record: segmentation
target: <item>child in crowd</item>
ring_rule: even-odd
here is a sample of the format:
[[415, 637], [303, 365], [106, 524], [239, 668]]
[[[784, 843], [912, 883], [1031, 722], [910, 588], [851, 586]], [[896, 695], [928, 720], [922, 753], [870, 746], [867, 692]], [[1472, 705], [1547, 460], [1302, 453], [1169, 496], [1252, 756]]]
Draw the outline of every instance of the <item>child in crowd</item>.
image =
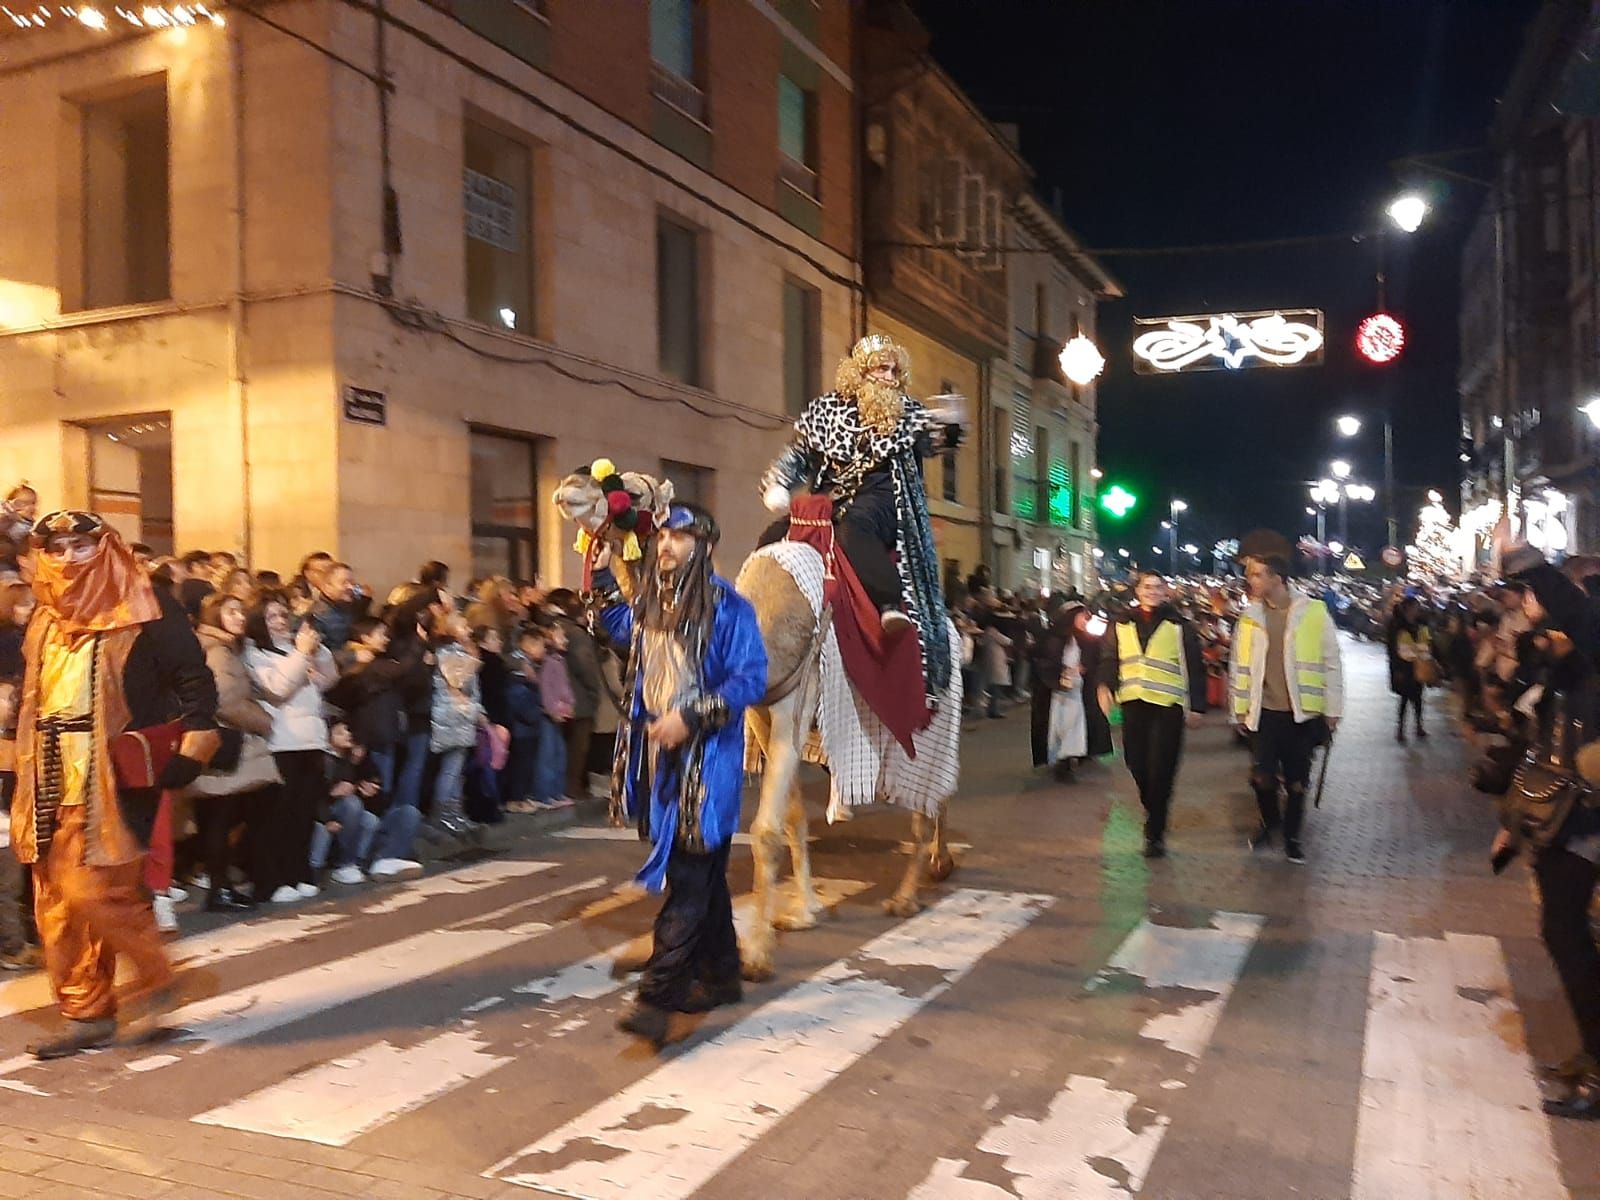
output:
[[459, 837], [477, 834], [478, 826], [464, 815], [462, 799], [464, 776], [469, 756], [477, 744], [479, 727], [487, 723], [478, 687], [479, 659], [466, 648], [471, 640], [471, 630], [459, 612], [441, 614], [434, 623], [436, 664], [431, 713], [430, 749], [438, 758], [438, 769], [435, 781], [433, 819], [446, 832]]
[[401, 685], [408, 668], [389, 653], [391, 633], [387, 625], [377, 617], [362, 616], [352, 624], [349, 661], [338, 682], [328, 695], [328, 701], [345, 714], [353, 740], [364, 748], [377, 769], [386, 795], [393, 794], [397, 748], [405, 730]]
[[540, 629], [546, 644], [546, 654], [540, 669], [540, 690], [547, 721], [541, 732], [540, 751], [535, 781], [534, 798], [549, 808], [567, 808], [575, 804], [575, 798], [565, 796], [567, 773], [565, 726], [574, 716], [575, 700], [565, 663], [566, 633], [559, 623], [545, 617]]
[[336, 883], [349, 885], [361, 882], [363, 875], [359, 864], [363, 861], [377, 831], [380, 818], [365, 806], [380, 799], [382, 790], [379, 772], [364, 748], [354, 740], [348, 720], [336, 719], [329, 723], [329, 751], [327, 757], [327, 803], [312, 833], [309, 862], [315, 871], [328, 863], [331, 850], [335, 861], [330, 877]]
[[549, 720], [545, 713], [540, 686], [540, 672], [547, 654], [547, 646], [542, 632], [534, 625], [524, 625], [518, 630], [516, 651], [507, 680], [507, 706], [511, 739], [511, 750], [502, 785], [506, 812], [518, 814], [530, 813], [546, 808], [534, 796], [541, 747]]

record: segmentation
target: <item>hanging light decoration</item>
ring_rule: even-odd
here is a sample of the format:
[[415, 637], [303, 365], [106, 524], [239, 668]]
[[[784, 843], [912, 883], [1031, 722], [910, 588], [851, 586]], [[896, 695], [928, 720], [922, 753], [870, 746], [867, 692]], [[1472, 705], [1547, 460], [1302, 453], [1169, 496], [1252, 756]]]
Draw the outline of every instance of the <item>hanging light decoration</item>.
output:
[[1060, 353], [1058, 360], [1064, 375], [1075, 385], [1086, 386], [1101, 374], [1105, 366], [1105, 359], [1092, 340], [1080, 333], [1065, 344]]
[[112, 6], [109, 15], [104, 7], [93, 4], [35, 4], [19, 11], [0, 3], [0, 16], [19, 29], [46, 29], [75, 23], [96, 32], [104, 32], [114, 25], [126, 28], [153, 29], [179, 29], [207, 22], [220, 27], [225, 23], [223, 15], [205, 4], [153, 4], [130, 8], [119, 5]]
[[1363, 320], [1358, 327], [1356, 339], [1357, 351], [1368, 361], [1377, 365], [1390, 363], [1399, 357], [1404, 347], [1406, 339], [1404, 327], [1399, 320], [1387, 313], [1380, 312], [1372, 315]]

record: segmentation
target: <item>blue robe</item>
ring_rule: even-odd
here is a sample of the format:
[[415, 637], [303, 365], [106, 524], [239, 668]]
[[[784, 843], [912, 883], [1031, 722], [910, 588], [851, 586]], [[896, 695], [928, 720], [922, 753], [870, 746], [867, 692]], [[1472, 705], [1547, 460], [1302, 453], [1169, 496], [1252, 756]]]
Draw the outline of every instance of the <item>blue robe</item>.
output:
[[[767, 656], [753, 607], [724, 578], [713, 577], [718, 598], [701, 677], [704, 696], [719, 695], [727, 706], [728, 718], [720, 728], [700, 730], [690, 737], [703, 737], [701, 831], [707, 851], [727, 845], [738, 826], [742, 799], [744, 750], [744, 709], [761, 701], [767, 686]], [[688, 742], [678, 752], [661, 755], [661, 768], [650, 781], [649, 826], [654, 849], [636, 880], [652, 891], [663, 891], [668, 860], [676, 838], [681, 764], [691, 748]], [[632, 682], [623, 789], [625, 805], [630, 818], [637, 819], [641, 801], [639, 793], [646, 775], [647, 723], [661, 715], [645, 710], [641, 679]], [[633, 607], [618, 603], [604, 610], [600, 617], [612, 639], [620, 644], [631, 644], [634, 627]]]

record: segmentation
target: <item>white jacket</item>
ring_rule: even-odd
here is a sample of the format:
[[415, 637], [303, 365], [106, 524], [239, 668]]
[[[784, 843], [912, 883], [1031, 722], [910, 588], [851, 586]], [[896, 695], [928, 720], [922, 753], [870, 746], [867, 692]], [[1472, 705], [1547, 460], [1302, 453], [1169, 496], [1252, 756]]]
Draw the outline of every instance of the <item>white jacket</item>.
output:
[[[1244, 725], [1253, 732], [1259, 728], [1262, 709], [1263, 682], [1268, 644], [1264, 603], [1254, 600], [1239, 617], [1240, 624], [1249, 619], [1261, 628], [1261, 634], [1255, 638], [1251, 663], [1250, 702]], [[1325, 606], [1321, 599], [1315, 599], [1291, 588], [1291, 603], [1284, 635], [1284, 658], [1292, 710], [1296, 723], [1307, 721], [1310, 715], [1303, 710], [1294, 667], [1294, 645], [1297, 632], [1312, 604]], [[1328, 614], [1321, 641], [1326, 674], [1324, 715], [1336, 719], [1342, 716], [1344, 697], [1341, 656], [1335, 623]], [[1233, 713], [1233, 699], [1238, 677], [1238, 649], [1240, 640], [1236, 626], [1230, 658], [1228, 712]]]
[[326, 648], [319, 646], [314, 656], [309, 657], [294, 648], [283, 654], [263, 650], [248, 642], [244, 655], [245, 664], [263, 694], [273, 718], [272, 731], [268, 738], [268, 747], [273, 753], [308, 750], [328, 750], [328, 742], [322, 693], [337, 681], [337, 672], [332, 655]]

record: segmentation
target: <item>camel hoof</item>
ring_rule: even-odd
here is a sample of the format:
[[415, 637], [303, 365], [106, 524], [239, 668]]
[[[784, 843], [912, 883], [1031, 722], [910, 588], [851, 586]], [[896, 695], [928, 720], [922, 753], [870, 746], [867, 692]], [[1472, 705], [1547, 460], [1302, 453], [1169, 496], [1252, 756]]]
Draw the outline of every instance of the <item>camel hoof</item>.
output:
[[955, 867], [953, 855], [946, 851], [944, 853], [933, 857], [930, 862], [929, 869], [929, 879], [933, 882], [943, 882], [953, 874]]
[[779, 915], [774, 922], [775, 928], [787, 932], [794, 932], [808, 930], [816, 927], [818, 923], [818, 916], [815, 910], [807, 908], [798, 908]]
[[741, 965], [741, 976], [744, 981], [755, 983], [765, 982], [773, 978], [774, 972], [770, 959], [760, 959], [744, 958]]
[[902, 919], [913, 917], [922, 911], [924, 906], [916, 896], [905, 896], [895, 895], [884, 902], [884, 910], [888, 915]]

